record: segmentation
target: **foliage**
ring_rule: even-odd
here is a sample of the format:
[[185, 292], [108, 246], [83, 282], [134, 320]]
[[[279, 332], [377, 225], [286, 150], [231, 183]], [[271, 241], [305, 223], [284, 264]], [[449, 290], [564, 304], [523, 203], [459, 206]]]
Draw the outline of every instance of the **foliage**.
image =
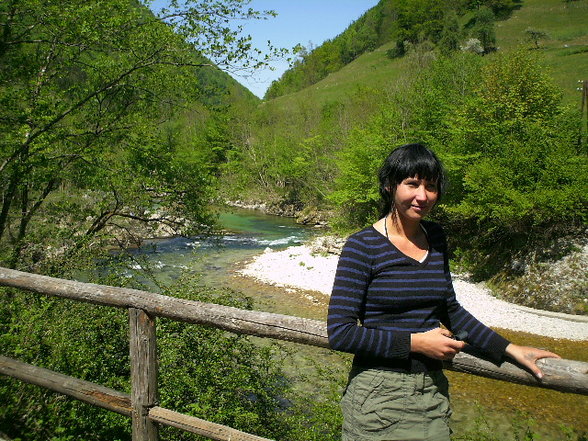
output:
[[484, 49], [479, 39], [475, 38], [471, 38], [467, 40], [460, 47], [461, 51], [468, 52], [478, 54], [480, 55], [484, 53]]
[[303, 99], [284, 109], [269, 103], [246, 115], [237, 115], [231, 124], [234, 148], [230, 153], [231, 157], [222, 168], [221, 186], [223, 195], [229, 199], [248, 199], [268, 203], [285, 203], [299, 208], [308, 207], [324, 208], [328, 203], [325, 198], [332, 189], [336, 168], [332, 159], [333, 155], [345, 138], [353, 123], [366, 117], [366, 110], [376, 106], [378, 98], [374, 91], [359, 90], [346, 102], [332, 102], [323, 106], [313, 106]]
[[350, 134], [345, 147], [339, 153], [337, 157], [339, 172], [335, 180], [335, 191], [330, 195], [330, 199], [336, 204], [342, 215], [340, 227], [365, 226], [377, 216], [380, 200], [377, 173], [383, 159], [401, 139], [402, 133], [395, 133], [394, 128], [399, 115], [390, 111], [389, 113], [380, 115], [364, 128], [357, 128]]
[[396, 2], [397, 6], [398, 21], [396, 35], [397, 41], [407, 41], [413, 44], [425, 40], [429, 40], [435, 42], [439, 40], [443, 27], [443, 23], [446, 12], [450, 7], [440, 2], [436, 2], [432, 0], [401, 0]]
[[471, 156], [471, 161], [462, 172], [463, 194], [458, 196], [459, 203], [446, 210], [460, 222], [471, 223], [471, 235], [476, 238], [476, 248], [487, 254], [487, 259], [499, 262], [498, 256], [505, 252], [511, 255], [519, 249], [548, 242], [577, 229], [586, 221], [586, 198], [577, 191], [588, 177], [584, 146], [577, 145], [578, 114], [559, 106], [560, 93], [540, 70], [535, 61], [524, 51], [508, 56], [499, 57], [485, 68], [478, 86], [473, 94], [450, 122], [454, 153]]
[[478, 39], [483, 49], [484, 53], [489, 53], [496, 50], [495, 18], [494, 14], [490, 8], [482, 7], [476, 11], [473, 18], [466, 27], [469, 31], [472, 37]]
[[[2, 354], [11, 357], [122, 391], [129, 391], [129, 366], [127, 324], [128, 320], [123, 312], [111, 308], [105, 309], [58, 299], [44, 298], [37, 295], [16, 293], [4, 289], [1, 298], [2, 329], [0, 343]], [[4, 405], [0, 408], [0, 430], [11, 437], [26, 440], [44, 439], [49, 440], [91, 439], [116, 440], [128, 439], [128, 422], [126, 418], [58, 395], [42, 388], [25, 384], [4, 376], [0, 381], [0, 399]]]
[[[158, 325], [159, 377], [162, 406], [265, 437], [281, 437], [287, 430], [283, 416], [286, 392], [290, 387], [281, 370], [281, 359], [277, 347], [269, 345], [259, 346], [245, 336], [227, 333], [213, 328], [189, 325], [162, 319]], [[182, 278], [165, 294], [174, 296], [246, 309], [251, 309], [251, 300], [236, 292], [200, 288], [198, 279]], [[172, 435], [169, 430], [169, 439], [193, 439], [186, 435]]]
[[444, 18], [443, 28], [440, 35], [438, 46], [443, 55], [447, 55], [459, 49], [462, 38], [462, 33], [457, 14], [455, 11], [449, 11]]
[[521, 0], [494, 0], [472, 1], [460, 0], [448, 2], [440, 2], [432, 0], [380, 0], [377, 4], [352, 24], [341, 34], [317, 47], [308, 47], [299, 52], [299, 57], [282, 76], [279, 80], [272, 83], [264, 98], [268, 100], [302, 90], [322, 80], [355, 60], [361, 55], [371, 51], [388, 42], [394, 42], [394, 46], [386, 51], [388, 57], [392, 59], [403, 57], [408, 50], [407, 45], [414, 45], [426, 42], [436, 45], [443, 54], [456, 50], [466, 36], [461, 28], [461, 22], [474, 16], [465, 26], [471, 38], [476, 38], [482, 42], [486, 54], [496, 49], [496, 39], [494, 29], [495, 18], [506, 19], [512, 11], [521, 5]]
[[[247, 338], [206, 327], [189, 325], [161, 319], [157, 327], [159, 370], [159, 382], [162, 406], [264, 436], [276, 437], [285, 432], [283, 398], [289, 386], [281, 371], [275, 348], [269, 346], [259, 347]], [[5, 291], [1, 298], [2, 331], [1, 352], [8, 356], [129, 393], [128, 320], [124, 312], [113, 308], [90, 306], [81, 303]], [[0, 382], [0, 395], [3, 405], [0, 411], [0, 431], [23, 440], [46, 439], [50, 440], [87, 439], [103, 440], [129, 439], [130, 424], [128, 419], [70, 399], [66, 399], [46, 390], [3, 378]], [[197, 280], [184, 278], [165, 294], [249, 309], [251, 302], [234, 292], [201, 289]], [[167, 430], [164, 439], [195, 439], [176, 431]]]
[[[240, 0], [213, 3], [202, 0], [162, 12], [165, 23], [140, 4], [121, 0], [61, 3], [47, 0], [3, 1], [0, 5], [1, 40], [0, 45], [0, 126], [4, 135], [0, 143], [0, 190], [3, 196], [0, 211], [0, 254], [5, 265], [33, 268], [43, 256], [42, 248], [72, 249], [101, 236], [123, 237], [137, 225], [166, 225], [170, 230], [187, 232], [189, 228], [209, 222], [205, 207], [211, 196], [210, 147], [192, 138], [178, 122], [187, 115], [208, 115], [206, 107], [227, 100], [219, 98], [233, 87], [230, 81], [218, 82], [218, 70], [206, 57], [214, 57], [220, 65], [255, 63], [250, 56], [251, 44], [227, 25], [227, 19], [259, 17], [253, 10], [242, 12], [243, 4]], [[194, 127], [207, 125], [204, 117]], [[224, 157], [214, 154], [212, 158], [221, 162]], [[209, 87], [217, 88], [213, 100]], [[211, 75], [202, 74], [202, 70], [211, 70]]]
[[525, 30], [525, 33], [529, 41], [533, 42], [536, 49], [537, 49], [541, 46], [539, 44], [540, 40], [548, 38], [548, 34], [545, 31], [530, 27]]
[[552, 84], [529, 53], [522, 51], [510, 55], [497, 57], [480, 70], [476, 57], [466, 54], [439, 59], [415, 82], [413, 87], [386, 103], [368, 126], [353, 133], [339, 156], [338, 165], [340, 170], [332, 198], [335, 203], [342, 207], [343, 225], [360, 227], [373, 221], [378, 198], [375, 187], [375, 174], [380, 161], [396, 145], [413, 140], [425, 141], [440, 154], [448, 169], [452, 186], [437, 213], [447, 225], [454, 246], [462, 250], [460, 256], [484, 270], [476, 275], [488, 277], [506, 265], [518, 252], [549, 243], [558, 237], [580, 230], [586, 221], [588, 201], [580, 189], [587, 178], [586, 146], [577, 144], [578, 113], [560, 105], [561, 93]]

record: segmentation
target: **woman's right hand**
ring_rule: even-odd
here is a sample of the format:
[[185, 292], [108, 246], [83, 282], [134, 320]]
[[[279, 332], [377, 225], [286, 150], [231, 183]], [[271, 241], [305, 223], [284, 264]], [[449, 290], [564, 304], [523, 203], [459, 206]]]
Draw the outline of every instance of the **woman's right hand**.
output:
[[466, 345], [466, 343], [451, 338], [451, 332], [445, 329], [439, 328], [421, 333], [415, 333], [411, 335], [411, 352], [420, 353], [434, 359], [445, 360], [452, 360]]

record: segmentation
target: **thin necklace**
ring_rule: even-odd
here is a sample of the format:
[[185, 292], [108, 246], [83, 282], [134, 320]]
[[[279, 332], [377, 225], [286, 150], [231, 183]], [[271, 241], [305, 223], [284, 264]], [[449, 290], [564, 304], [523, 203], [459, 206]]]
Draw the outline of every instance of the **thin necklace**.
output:
[[[384, 228], [386, 237], [389, 241], [393, 243], [390, 238], [388, 234], [387, 226], [387, 222], [388, 214], [387, 214], [384, 219]], [[429, 249], [428, 242], [427, 244], [427, 248], [423, 251], [426, 251], [426, 253], [422, 260], [414, 259], [417, 260], [420, 262], [424, 261], [424, 260], [428, 255]], [[426, 237], [427, 235], [427, 233], [422, 224], [420, 226], [423, 231], [425, 234]]]

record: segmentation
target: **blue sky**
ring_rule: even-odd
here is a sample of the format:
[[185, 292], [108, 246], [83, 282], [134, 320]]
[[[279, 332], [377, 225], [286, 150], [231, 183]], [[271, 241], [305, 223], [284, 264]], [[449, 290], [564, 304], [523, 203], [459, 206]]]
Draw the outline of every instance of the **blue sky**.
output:
[[[244, 23], [244, 31], [252, 36], [255, 45], [261, 49], [265, 47], [267, 39], [271, 41], [274, 46], [280, 47], [291, 48], [298, 44], [305, 47], [318, 46], [326, 40], [334, 37], [342, 32], [354, 21], [369, 9], [377, 4], [379, 0], [252, 0], [250, 6], [257, 10], [273, 10], [279, 13], [277, 17], [266, 20], [257, 20]], [[271, 63], [275, 70], [264, 69], [254, 72], [251, 77], [234, 77], [253, 92], [257, 96], [262, 97], [273, 80], [278, 79], [288, 67], [287, 61]]]
[[[279, 16], [265, 20], [253, 20], [243, 23], [244, 33], [252, 36], [254, 46], [262, 50], [267, 47], [267, 40], [277, 47], [291, 48], [299, 44], [305, 47], [318, 46], [326, 40], [334, 37], [344, 31], [352, 22], [360, 17], [366, 11], [377, 4], [379, 0], [252, 0], [248, 6], [256, 10], [275, 10]], [[288, 63], [284, 61], [276, 61], [271, 64], [274, 70], [267, 69], [259, 70], [249, 76], [233, 75], [235, 79], [253, 92], [257, 97], [262, 97], [273, 80], [278, 79], [288, 67]], [[165, 0], [156, 0], [153, 4], [163, 4]]]

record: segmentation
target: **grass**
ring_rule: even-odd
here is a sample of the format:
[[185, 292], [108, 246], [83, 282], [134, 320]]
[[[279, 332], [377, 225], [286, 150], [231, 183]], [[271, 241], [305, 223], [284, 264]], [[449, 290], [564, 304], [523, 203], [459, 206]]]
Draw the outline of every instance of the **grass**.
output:
[[303, 90], [271, 100], [271, 105], [284, 109], [290, 107], [298, 101], [310, 101], [317, 106], [332, 102], [339, 102], [344, 103], [348, 101], [350, 96], [362, 89], [375, 89], [380, 90], [388, 88], [392, 84], [401, 80], [408, 72], [410, 66], [403, 59], [391, 60], [386, 55], [386, 51], [394, 46], [393, 42], [389, 43], [373, 51], [364, 54], [354, 61], [336, 72], [332, 73], [319, 82]]
[[[524, 0], [523, 6], [508, 19], [497, 23], [497, 45], [500, 51], [510, 51], [523, 46], [533, 50], [534, 44], [528, 40], [525, 31], [529, 27], [547, 32], [549, 37], [541, 41], [537, 52], [543, 59], [543, 63], [556, 83], [563, 91], [565, 103], [580, 106], [580, 93], [576, 90], [578, 86], [577, 81], [588, 79], [588, 24], [588, 0], [579, 0], [567, 3], [562, 0]], [[270, 103], [280, 109], [288, 109], [300, 102], [311, 103], [317, 107], [330, 102], [346, 102], [352, 94], [363, 88], [380, 90], [384, 91], [396, 83], [402, 83], [403, 79], [409, 75], [412, 69], [419, 68], [404, 58], [392, 60], [386, 56], [386, 51], [396, 44], [388, 43], [373, 51], [364, 54], [351, 63], [317, 83], [301, 91], [273, 99]]]
[[[580, 105], [581, 94], [576, 90], [578, 86], [578, 80], [588, 80], [588, 57], [586, 53], [588, 49], [588, 0], [581, 0], [566, 2], [559, 0], [525, 0], [521, 9], [514, 12], [508, 20], [498, 23], [497, 30], [497, 44], [501, 51], [513, 50], [522, 46], [537, 51], [543, 59], [543, 63], [558, 86], [563, 90], [565, 103], [572, 105]], [[537, 29], [547, 33], [548, 37], [540, 41], [540, 49], [533, 49], [534, 44], [528, 40], [525, 31], [529, 28]]]

